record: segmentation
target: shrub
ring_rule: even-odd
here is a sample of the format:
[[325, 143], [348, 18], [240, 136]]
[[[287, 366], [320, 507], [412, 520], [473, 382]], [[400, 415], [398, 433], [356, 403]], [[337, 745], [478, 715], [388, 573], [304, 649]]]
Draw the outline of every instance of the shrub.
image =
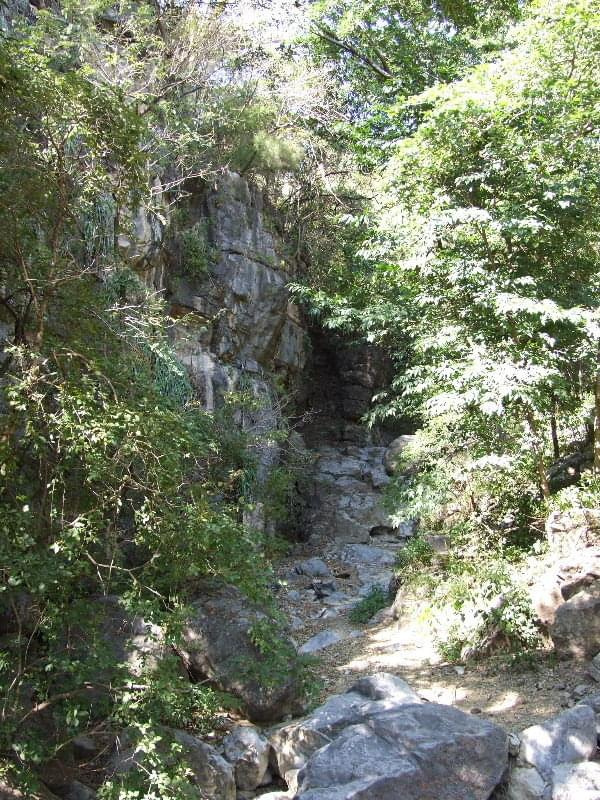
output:
[[367, 595], [354, 606], [351, 610], [349, 616], [350, 621], [357, 624], [363, 624], [367, 622], [380, 610], [389, 605], [389, 593], [379, 586], [373, 586]]

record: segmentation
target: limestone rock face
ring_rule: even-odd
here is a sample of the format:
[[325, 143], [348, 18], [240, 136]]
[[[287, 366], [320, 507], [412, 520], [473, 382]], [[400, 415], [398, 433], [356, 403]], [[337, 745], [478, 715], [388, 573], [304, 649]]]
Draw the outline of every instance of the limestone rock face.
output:
[[340, 448], [323, 446], [318, 450], [308, 502], [307, 523], [311, 531], [321, 536], [347, 542], [371, 542], [371, 536], [392, 535], [409, 536], [413, 533], [410, 527], [397, 528], [382, 504], [382, 491], [389, 481], [384, 468], [383, 459], [385, 448], [348, 446]]
[[299, 312], [291, 302], [287, 286], [291, 277], [289, 264], [282, 255], [282, 244], [268, 228], [259, 191], [251, 189], [244, 179], [233, 173], [226, 173], [214, 188], [199, 191], [190, 209], [191, 222], [201, 222], [210, 249], [205, 272], [194, 270], [185, 262], [185, 254], [168, 270], [167, 286], [175, 314], [191, 313], [199, 323], [195, 331], [187, 330], [197, 352], [196, 370], [203, 367], [201, 355], [223, 368], [234, 383], [245, 370], [270, 369], [286, 372], [300, 372], [305, 362], [304, 329]]
[[234, 587], [216, 583], [206, 583], [200, 598], [191, 604], [192, 614], [184, 627], [182, 653], [185, 665], [194, 678], [207, 681], [240, 698], [250, 719], [257, 721], [277, 720], [289, 713], [301, 711], [300, 690], [297, 679], [297, 659], [292, 642], [280, 634], [287, 655], [286, 668], [275, 676], [265, 666], [265, 658], [250, 637], [255, 623], [268, 623], [276, 630], [276, 623]]
[[423, 703], [407, 684], [392, 675], [380, 674], [361, 679], [346, 694], [333, 696], [310, 716], [276, 732], [271, 740], [278, 769], [283, 777], [293, 779], [297, 769], [297, 800], [389, 800], [400, 797], [412, 800], [486, 800], [500, 781], [507, 766], [508, 743], [506, 734], [497, 726], [447, 706]]
[[[154, 269], [154, 285], [169, 301], [171, 314], [177, 321], [171, 336], [179, 359], [187, 371], [196, 394], [207, 411], [213, 411], [222, 405], [224, 396], [231, 392], [244, 392], [254, 397], [253, 409], [240, 412], [235, 424], [264, 442], [256, 447], [259, 480], [264, 480], [282, 458], [281, 447], [268, 435], [281, 427], [282, 419], [274, 377], [291, 387], [298, 385], [306, 359], [306, 330], [299, 310], [291, 301], [287, 286], [293, 276], [293, 265], [283, 254], [283, 246], [277, 235], [270, 230], [260, 191], [250, 188], [246, 180], [234, 173], [224, 173], [213, 186], [199, 184], [191, 189], [185, 233], [197, 237], [204, 261], [201, 269], [177, 239], [164, 247], [164, 263]], [[248, 524], [263, 531], [270, 524], [258, 507]], [[152, 240], [153, 232], [140, 222], [140, 241]]]

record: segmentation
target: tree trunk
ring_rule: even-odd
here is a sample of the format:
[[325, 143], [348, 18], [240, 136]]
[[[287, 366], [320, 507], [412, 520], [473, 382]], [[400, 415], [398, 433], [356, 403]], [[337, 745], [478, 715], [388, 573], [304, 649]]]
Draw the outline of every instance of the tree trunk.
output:
[[526, 417], [529, 428], [533, 438], [533, 451], [535, 456], [536, 468], [538, 473], [540, 489], [544, 498], [548, 498], [551, 494], [550, 487], [546, 471], [545, 461], [537, 424], [532, 412], [528, 409], [526, 412]]
[[595, 386], [595, 409], [594, 432], [594, 474], [600, 474], [600, 342], [599, 342], [597, 354]]
[[554, 393], [552, 396], [552, 409], [550, 417], [551, 435], [552, 439], [553, 453], [555, 459], [560, 459], [560, 451], [558, 435], [557, 418], [558, 401]]

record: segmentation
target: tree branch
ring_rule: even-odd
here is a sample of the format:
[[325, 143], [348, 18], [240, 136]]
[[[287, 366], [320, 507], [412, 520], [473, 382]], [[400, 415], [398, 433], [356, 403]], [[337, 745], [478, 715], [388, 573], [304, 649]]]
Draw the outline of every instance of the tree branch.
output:
[[346, 41], [338, 39], [332, 32], [313, 22], [313, 30], [318, 37], [349, 53], [358, 59], [366, 66], [376, 73], [381, 78], [388, 80], [394, 77], [387, 66], [387, 63], [378, 50], [376, 52], [382, 64], [378, 64], [352, 44]]

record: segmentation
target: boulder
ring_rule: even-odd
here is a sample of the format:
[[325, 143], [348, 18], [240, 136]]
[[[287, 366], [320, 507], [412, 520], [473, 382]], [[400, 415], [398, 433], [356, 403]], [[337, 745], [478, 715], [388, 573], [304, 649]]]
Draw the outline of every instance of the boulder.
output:
[[360, 722], [366, 716], [401, 706], [406, 703], [421, 703], [419, 696], [401, 679], [386, 673], [379, 673], [373, 676], [362, 678], [346, 693], [332, 696], [309, 716], [275, 731], [271, 738], [274, 762], [278, 774], [289, 782], [290, 773], [301, 768], [311, 754], [326, 744], [344, 728]]
[[[100, 621], [100, 630], [103, 642], [107, 644], [116, 660], [121, 663], [126, 663], [132, 675], [138, 676], [146, 669], [153, 670], [169, 651], [164, 642], [164, 634], [161, 628], [139, 616], [133, 615], [124, 609], [118, 597], [111, 595], [94, 598], [97, 605], [97, 617]], [[81, 631], [81, 646], [85, 648], [91, 646], [86, 631]]]
[[537, 618], [543, 625], [547, 626], [551, 625], [554, 621], [557, 610], [565, 601], [560, 588], [560, 583], [556, 572], [553, 568], [536, 581], [529, 591], [532, 607], [535, 612]]
[[388, 475], [392, 475], [397, 471], [398, 462], [406, 448], [413, 443], [415, 439], [415, 435], [401, 435], [391, 442], [385, 451], [383, 460], [384, 462], [385, 469]]
[[298, 653], [302, 655], [309, 655], [339, 642], [344, 638], [340, 632], [335, 630], [324, 630], [313, 636], [298, 649]]
[[270, 748], [269, 742], [255, 726], [238, 726], [223, 740], [224, 753], [225, 757], [233, 766], [236, 785], [240, 790], [253, 790], [262, 784], [268, 771]]
[[394, 565], [396, 560], [396, 554], [388, 549], [362, 544], [348, 544], [343, 547], [340, 552], [340, 559], [348, 564], [361, 565], [368, 567], [390, 567]]
[[579, 551], [584, 548], [600, 544], [600, 509], [573, 508], [566, 511], [556, 511], [551, 513], [546, 520], [545, 527], [546, 537], [553, 551], [564, 554]]
[[507, 800], [550, 800], [550, 784], [543, 779], [535, 768], [531, 767], [516, 767], [511, 772], [506, 789], [506, 796]]
[[[164, 750], [166, 763], [174, 763], [176, 757], [168, 752], [170, 742], [176, 742], [182, 749], [182, 755], [177, 755], [177, 759], [183, 758], [190, 772], [190, 782], [197, 790], [197, 800], [236, 800], [236, 789], [232, 766], [219, 754], [215, 748], [185, 731], [165, 729], [159, 746]], [[119, 742], [108, 769], [109, 778], [113, 779], [133, 770], [146, 769], [144, 762], [145, 754], [142, 749], [130, 746], [126, 733]]]
[[452, 707], [433, 704], [416, 704], [370, 717], [365, 723], [347, 727], [329, 744], [317, 751], [300, 771], [298, 800], [328, 797], [324, 792], [336, 791], [331, 796], [346, 800], [386, 800], [399, 797], [408, 800], [486, 800], [502, 778], [507, 765], [506, 735], [496, 726], [468, 715]]
[[183, 747], [186, 761], [192, 772], [193, 780], [199, 791], [199, 798], [210, 798], [210, 800], [235, 800], [236, 795], [234, 778], [232, 769], [229, 763], [211, 746], [184, 731], [176, 731], [175, 740]]
[[544, 780], [550, 780], [554, 769], [561, 763], [575, 763], [589, 759], [595, 753], [597, 740], [595, 715], [593, 709], [586, 705], [580, 704], [541, 724], [529, 727], [522, 732], [519, 754], [520, 762], [536, 768]]
[[553, 781], [552, 800], [598, 800], [600, 796], [600, 764], [596, 762], [583, 762], [576, 764], [559, 764], [553, 772]]
[[[234, 587], [215, 582], [207, 582], [202, 585], [203, 595], [191, 604], [191, 613], [184, 626], [181, 653], [184, 664], [194, 679], [208, 681], [221, 690], [229, 692], [241, 700], [250, 718], [257, 721], [272, 721], [301, 710], [301, 687], [298, 679], [299, 663], [294, 644], [272, 619]], [[257, 624], [271, 626], [274, 640], [280, 640], [281, 668], [275, 672], [270, 666], [268, 658], [252, 640], [252, 632]]]
[[588, 547], [559, 559], [549, 567], [530, 589], [530, 595], [533, 607], [540, 621], [545, 625], [551, 625], [554, 620], [558, 607], [582, 590], [588, 587], [600, 578], [600, 549]]
[[326, 578], [331, 576], [331, 571], [326, 563], [321, 558], [314, 557], [295, 564], [295, 570], [298, 574], [316, 578]]
[[450, 707], [425, 703], [399, 678], [384, 673], [360, 679], [345, 695], [335, 695], [308, 717], [276, 732], [271, 739], [277, 767], [284, 779], [298, 770], [297, 800], [392, 800], [399, 797], [409, 800], [486, 800], [502, 778], [508, 764], [508, 743], [506, 734], [498, 726]]
[[548, 629], [558, 656], [571, 657], [581, 659], [591, 658], [600, 651], [600, 580], [597, 580], [584, 590], [578, 592], [557, 608], [554, 619]]

